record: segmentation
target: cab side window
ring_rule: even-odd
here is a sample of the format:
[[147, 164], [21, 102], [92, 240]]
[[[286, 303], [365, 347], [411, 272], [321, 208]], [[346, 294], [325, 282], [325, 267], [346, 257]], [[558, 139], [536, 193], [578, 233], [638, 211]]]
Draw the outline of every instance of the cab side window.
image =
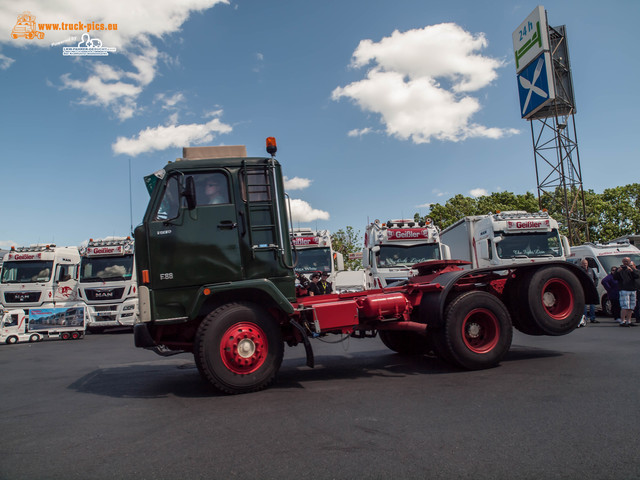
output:
[[586, 258], [588, 262], [588, 266], [592, 268], [597, 272], [599, 272], [599, 268], [597, 263], [594, 258], [590, 257], [586, 257]]
[[228, 182], [226, 175], [220, 171], [215, 173], [197, 174], [192, 175], [196, 190], [196, 204], [199, 206], [208, 205], [227, 204], [231, 203], [230, 198]]
[[178, 217], [180, 205], [180, 188], [178, 176], [173, 176], [168, 179], [162, 199], [158, 209], [154, 217], [154, 220], [169, 220]]

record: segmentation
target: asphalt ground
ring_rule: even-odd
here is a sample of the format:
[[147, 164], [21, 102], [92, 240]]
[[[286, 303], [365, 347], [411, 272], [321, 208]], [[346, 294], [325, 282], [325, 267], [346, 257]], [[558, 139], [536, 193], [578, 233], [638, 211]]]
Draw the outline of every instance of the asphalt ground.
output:
[[134, 347], [131, 333], [106, 333], [75, 341], [47, 341], [34, 344], [0, 345], [0, 428], [1, 434], [0, 473], [1, 479], [225, 479], [230, 478], [291, 479], [374, 479], [399, 478], [444, 479], [640, 479], [640, 328], [620, 328], [613, 320], [598, 317], [600, 321], [562, 337], [531, 337], [515, 332], [511, 351], [498, 368], [472, 372], [452, 368], [429, 356], [405, 357], [389, 351], [378, 339], [354, 340], [331, 344], [313, 341], [317, 366], [313, 370], [305, 366], [303, 347], [288, 348], [276, 383], [265, 391], [237, 396], [218, 395], [201, 379], [189, 354], [164, 358]]

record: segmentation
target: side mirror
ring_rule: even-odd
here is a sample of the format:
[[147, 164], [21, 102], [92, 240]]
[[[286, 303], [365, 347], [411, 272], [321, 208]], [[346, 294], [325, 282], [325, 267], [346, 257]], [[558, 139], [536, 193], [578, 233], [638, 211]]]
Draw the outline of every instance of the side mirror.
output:
[[186, 183], [183, 195], [186, 200], [188, 209], [191, 210], [195, 209], [196, 205], [196, 193], [195, 184], [193, 176], [188, 176], [185, 183]]
[[343, 254], [341, 253], [336, 252], [335, 254], [334, 252], [335, 258], [335, 264], [337, 271], [341, 271], [345, 270]]
[[441, 243], [443, 261], [444, 260], [451, 260], [451, 255], [450, 248], [448, 245], [442, 244]]
[[564, 256], [568, 258], [571, 254], [571, 248], [569, 244], [568, 240], [566, 236], [562, 235], [561, 238], [562, 244], [564, 251]]
[[380, 250], [380, 246], [373, 246], [371, 249], [371, 250], [374, 254], [378, 254]]
[[478, 242], [478, 247], [479, 251], [478, 253], [480, 258], [484, 260], [490, 260], [488, 240], [486, 239], [485, 239]]

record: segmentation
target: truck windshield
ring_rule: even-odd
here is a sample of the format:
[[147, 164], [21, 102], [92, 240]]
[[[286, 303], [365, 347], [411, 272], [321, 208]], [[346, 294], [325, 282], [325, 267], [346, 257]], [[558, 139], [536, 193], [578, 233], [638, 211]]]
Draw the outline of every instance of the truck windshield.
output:
[[598, 256], [598, 259], [601, 263], [605, 269], [605, 273], [609, 273], [611, 271], [611, 267], [618, 266], [622, 265], [622, 259], [628, 256], [637, 268], [640, 263], [640, 254], [617, 254], [615, 255], [602, 255]]
[[497, 252], [500, 259], [525, 258], [558, 257], [563, 255], [559, 234], [555, 229], [550, 232], [535, 232], [524, 234], [523, 233], [515, 234], [502, 233], [502, 240], [497, 245]]
[[132, 275], [133, 265], [133, 255], [127, 255], [116, 257], [83, 257], [81, 261], [81, 267], [80, 282], [86, 282], [110, 281], [125, 280], [130, 280]]
[[295, 271], [302, 273], [307, 273], [319, 271], [322, 272], [331, 272], [331, 254], [330, 249], [328, 247], [324, 248], [297, 249], [298, 257], [298, 262]]
[[389, 245], [382, 245], [378, 254], [378, 267], [409, 266], [426, 261], [440, 259], [440, 254], [439, 245], [435, 243], [433, 244], [425, 244], [409, 246]]
[[25, 283], [46, 282], [50, 280], [53, 267], [53, 261], [8, 261], [3, 263], [2, 278], [2, 283]]

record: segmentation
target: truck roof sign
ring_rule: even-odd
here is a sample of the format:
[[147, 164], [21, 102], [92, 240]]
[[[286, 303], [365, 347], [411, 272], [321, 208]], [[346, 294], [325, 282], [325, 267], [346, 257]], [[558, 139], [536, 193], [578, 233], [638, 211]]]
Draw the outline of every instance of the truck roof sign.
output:
[[39, 260], [43, 257], [41, 253], [17, 253], [11, 252], [8, 256], [8, 260]]
[[506, 230], [511, 231], [534, 230], [546, 230], [550, 229], [550, 220], [510, 220], [506, 222]]
[[415, 240], [422, 239], [420, 240], [429, 239], [429, 230], [425, 228], [409, 228], [405, 229], [387, 229], [387, 239], [390, 241]]
[[295, 237], [293, 238], [292, 239], [292, 244], [296, 246], [318, 245], [319, 245], [319, 237]]
[[117, 245], [113, 246], [105, 246], [87, 247], [87, 255], [89, 256], [110, 255], [114, 255], [123, 254], [124, 250], [122, 245]]

